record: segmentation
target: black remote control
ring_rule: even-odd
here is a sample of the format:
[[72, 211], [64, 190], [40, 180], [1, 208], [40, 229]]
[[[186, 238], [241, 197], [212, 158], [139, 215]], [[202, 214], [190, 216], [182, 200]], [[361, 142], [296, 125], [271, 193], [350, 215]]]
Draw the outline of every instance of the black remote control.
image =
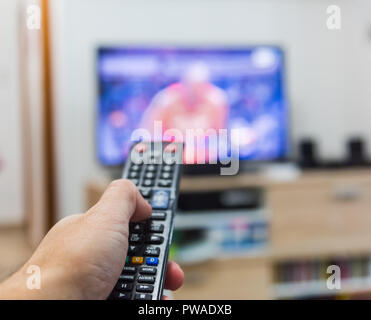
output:
[[125, 266], [114, 289], [108, 298], [116, 300], [158, 300], [162, 298], [164, 281], [168, 259], [169, 249], [171, 242], [173, 230], [174, 216], [176, 208], [179, 186], [181, 165], [183, 158], [183, 147], [182, 143], [148, 142], [139, 142], [132, 146], [129, 157], [124, 166], [123, 177], [133, 181], [142, 195], [152, 205], [152, 214], [149, 220], [136, 223], [130, 223], [129, 244]]

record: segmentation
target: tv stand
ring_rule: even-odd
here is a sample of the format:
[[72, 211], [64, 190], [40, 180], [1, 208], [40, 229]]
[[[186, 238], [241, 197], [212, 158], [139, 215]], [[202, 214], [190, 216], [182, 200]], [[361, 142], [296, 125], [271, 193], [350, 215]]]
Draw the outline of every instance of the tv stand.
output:
[[[187, 176], [196, 176], [215, 175], [220, 176], [221, 168], [226, 167], [228, 168], [231, 165], [229, 164], [225, 166], [220, 163], [216, 164], [187, 164], [183, 166], [183, 174]], [[264, 166], [262, 163], [253, 162], [245, 161], [239, 161], [239, 170], [238, 174], [245, 173], [253, 173], [255, 174], [260, 172]]]
[[183, 165], [182, 170], [183, 174], [187, 176], [209, 175], [218, 175], [222, 166], [221, 164], [185, 164], [187, 165]]
[[[369, 169], [318, 170], [305, 171], [295, 179], [284, 180], [279, 170], [273, 166], [267, 169], [272, 175], [241, 174], [234, 176], [183, 177], [180, 190], [184, 193], [191, 193], [239, 189], [244, 188], [258, 188], [264, 190], [263, 204], [268, 209], [269, 229], [269, 243], [266, 250], [231, 256], [218, 254], [207, 261], [182, 266], [187, 276], [184, 286], [175, 295], [177, 299], [264, 299], [317, 296], [327, 294], [326, 282], [321, 279], [317, 282], [309, 281], [277, 282], [273, 276], [284, 262], [313, 262], [320, 265], [329, 260], [341, 257], [365, 258], [371, 256], [371, 221], [369, 213], [371, 209], [371, 174]], [[98, 200], [110, 181], [89, 181], [86, 188], [86, 208], [92, 207]], [[369, 278], [355, 279], [348, 286], [345, 282], [341, 290], [331, 294], [344, 293], [371, 292]], [[189, 211], [187, 220], [180, 221], [182, 227], [188, 227], [217, 222], [215, 214], [209, 217], [203, 215], [198, 219], [193, 219]], [[229, 270], [227, 277], [224, 270]]]

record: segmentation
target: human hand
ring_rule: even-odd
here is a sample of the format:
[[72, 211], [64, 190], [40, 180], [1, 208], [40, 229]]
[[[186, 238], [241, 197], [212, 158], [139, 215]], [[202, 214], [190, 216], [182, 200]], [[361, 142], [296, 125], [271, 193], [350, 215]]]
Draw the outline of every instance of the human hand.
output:
[[[111, 183], [98, 203], [85, 213], [68, 216], [56, 224], [47, 234], [33, 255], [23, 267], [4, 283], [0, 287], [0, 298], [11, 299], [106, 299], [112, 290], [124, 266], [128, 245], [129, 221], [139, 221], [147, 219], [151, 213], [151, 208], [147, 201], [143, 199], [138, 190], [133, 183], [127, 180], [117, 180]], [[165, 283], [165, 289], [176, 290], [182, 285], [184, 277], [183, 272], [177, 264], [169, 261]], [[31, 264], [39, 267], [41, 272], [41, 290], [29, 290], [26, 286], [28, 275], [26, 271]]]

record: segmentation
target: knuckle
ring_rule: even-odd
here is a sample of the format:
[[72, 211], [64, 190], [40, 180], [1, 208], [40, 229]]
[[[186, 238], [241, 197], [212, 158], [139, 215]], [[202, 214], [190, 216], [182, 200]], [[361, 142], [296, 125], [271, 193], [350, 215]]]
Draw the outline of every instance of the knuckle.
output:
[[109, 188], [118, 188], [122, 187], [124, 180], [120, 179], [116, 179], [118, 180], [114, 180], [109, 184]]
[[134, 201], [136, 198], [136, 194], [137, 190], [135, 184], [131, 181], [127, 179], [118, 179], [111, 182], [109, 188], [113, 188], [115, 189], [117, 188], [121, 190], [123, 194], [126, 194], [129, 199], [129, 200]]

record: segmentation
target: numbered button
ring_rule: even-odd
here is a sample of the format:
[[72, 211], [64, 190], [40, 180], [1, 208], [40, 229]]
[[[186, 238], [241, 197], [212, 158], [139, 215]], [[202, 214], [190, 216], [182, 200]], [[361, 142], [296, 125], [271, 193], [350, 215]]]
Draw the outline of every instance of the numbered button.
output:
[[156, 165], [149, 165], [146, 167], [146, 171], [152, 172], [156, 171], [157, 168]]
[[144, 186], [149, 187], [154, 185], [154, 180], [149, 179], [145, 179], [142, 184]]
[[139, 173], [135, 171], [133, 173], [132, 171], [129, 175], [130, 178], [135, 178], [136, 180], [139, 176]]
[[166, 179], [161, 179], [163, 180], [159, 180], [158, 185], [158, 186], [163, 187], [170, 187], [172, 184], [172, 180]]
[[155, 177], [155, 173], [153, 172], [146, 172], [144, 177], [146, 178], [144, 179], [154, 179]]
[[139, 171], [141, 168], [142, 167], [136, 164], [135, 164], [130, 167], [130, 171]]
[[167, 172], [163, 172], [161, 175], [161, 179], [171, 179], [172, 177], [171, 173]]

